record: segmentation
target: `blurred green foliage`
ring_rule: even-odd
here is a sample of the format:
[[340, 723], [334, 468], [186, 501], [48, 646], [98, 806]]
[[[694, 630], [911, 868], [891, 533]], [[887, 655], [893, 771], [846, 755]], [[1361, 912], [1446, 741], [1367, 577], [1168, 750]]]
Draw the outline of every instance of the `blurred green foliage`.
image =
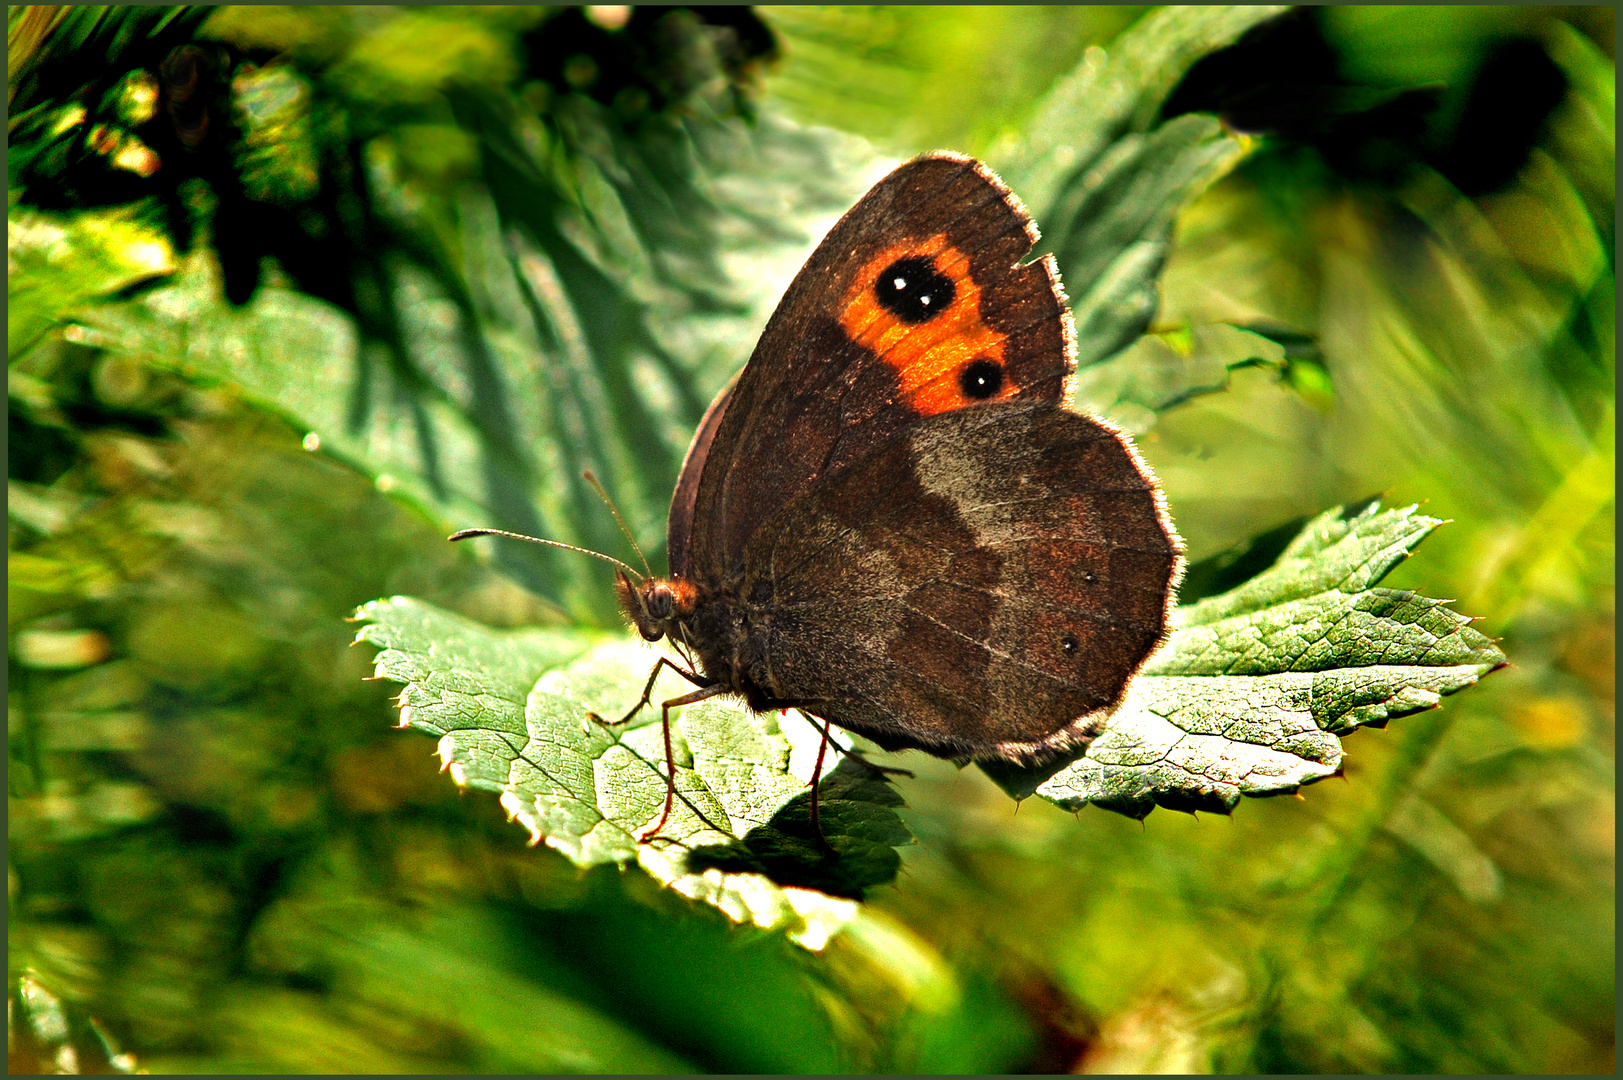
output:
[[[1081, 9], [14, 8], [8, 9], [10, 1070], [297, 1071], [1612, 1071], [1614, 1031], [1614, 485], [1615, 115], [1612, 14], [1607, 8], [1313, 8], [1246, 30], [1266, 12]], [[1457, 599], [1514, 663], [1444, 709], [1350, 739], [1345, 779], [1242, 808], [1230, 823], [1162, 813], [1145, 822], [1010, 800], [979, 772], [909, 755], [904, 872], [817, 954], [608, 867], [582, 873], [436, 773], [428, 740], [387, 730], [394, 713], [344, 619], [361, 602], [405, 592], [493, 626], [613, 623], [597, 566], [503, 548], [492, 562], [442, 542], [448, 525], [506, 525], [621, 553], [613, 523], [575, 477], [596, 468], [652, 554], [682, 451], [704, 404], [735, 370], [815, 235], [898, 156], [943, 145], [986, 155], [1028, 202], [1053, 245], [1100, 364], [1084, 382], [1140, 436], [1196, 562], [1185, 598], [1218, 593], [1267, 566], [1311, 514], [1376, 492], [1451, 520], [1392, 581]], [[1172, 176], [1156, 160], [1214, 154], [1113, 234], [1093, 194]], [[1110, 267], [1091, 264], [1109, 236], [1130, 240]]]

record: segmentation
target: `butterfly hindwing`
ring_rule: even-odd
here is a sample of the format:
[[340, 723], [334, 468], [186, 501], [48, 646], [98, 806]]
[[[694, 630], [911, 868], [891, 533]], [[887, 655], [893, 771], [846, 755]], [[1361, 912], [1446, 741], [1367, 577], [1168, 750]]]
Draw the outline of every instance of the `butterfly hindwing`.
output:
[[1006, 400], [1061, 402], [1073, 364], [1072, 332], [1052, 259], [1022, 265], [1036, 238], [1036, 229], [1016, 198], [983, 166], [968, 158], [938, 153], [906, 163], [881, 181], [832, 229], [791, 284], [737, 383], [717, 401], [688, 456], [672, 507], [669, 532], [672, 573], [717, 582], [738, 569], [745, 545], [754, 529], [812, 484], [887, 442], [925, 416]]
[[888, 748], [917, 747], [942, 756], [1037, 761], [1087, 740], [1119, 702], [1127, 682], [1163, 637], [1180, 555], [1159, 494], [1134, 452], [1107, 425], [1042, 402], [1016, 401], [930, 416], [797, 499], [756, 532], [745, 554], [741, 591], [768, 612], [760, 670], [782, 698], [826, 702], [809, 709]]

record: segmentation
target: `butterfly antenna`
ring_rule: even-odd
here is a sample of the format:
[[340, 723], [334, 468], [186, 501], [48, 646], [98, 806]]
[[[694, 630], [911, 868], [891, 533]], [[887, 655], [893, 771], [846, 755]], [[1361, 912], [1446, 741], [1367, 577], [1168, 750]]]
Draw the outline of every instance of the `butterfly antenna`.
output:
[[653, 576], [647, 560], [609, 495], [591, 470], [585, 470], [582, 475], [606, 505], [626, 538], [642, 563], [649, 578]]
[[612, 563], [626, 571], [640, 580], [644, 578], [635, 568], [616, 558], [596, 551], [557, 541], [539, 538], [503, 530], [490, 528], [471, 528], [458, 531], [447, 538], [453, 542], [477, 536], [500, 536], [563, 549], [583, 554]]

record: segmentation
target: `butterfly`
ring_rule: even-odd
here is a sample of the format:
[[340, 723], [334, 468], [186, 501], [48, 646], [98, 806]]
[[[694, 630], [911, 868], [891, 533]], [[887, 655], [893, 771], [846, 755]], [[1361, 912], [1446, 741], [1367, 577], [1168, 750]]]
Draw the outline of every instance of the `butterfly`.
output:
[[[1164, 639], [1182, 563], [1181, 546], [1155, 479], [1126, 434], [1065, 407], [1075, 352], [1073, 327], [1053, 256], [1025, 263], [1039, 233], [1017, 198], [985, 165], [962, 155], [935, 152], [907, 162], [880, 181], [832, 228], [791, 283], [743, 370], [707, 410], [688, 451], [669, 510], [667, 577], [616, 575], [619, 605], [644, 640], [668, 640], [687, 663], [661, 657], [630, 719], [643, 706], [662, 667], [670, 666], [697, 689], [662, 703], [670, 763], [669, 709], [720, 695], [740, 696], [756, 712], [795, 708], [826, 723], [813, 785], [812, 813], [830, 722], [890, 750], [915, 749], [944, 758], [1038, 765], [1075, 752], [1099, 733], [1137, 671]], [[676, 791], [672, 775], [663, 813], [644, 841], [665, 827]]]

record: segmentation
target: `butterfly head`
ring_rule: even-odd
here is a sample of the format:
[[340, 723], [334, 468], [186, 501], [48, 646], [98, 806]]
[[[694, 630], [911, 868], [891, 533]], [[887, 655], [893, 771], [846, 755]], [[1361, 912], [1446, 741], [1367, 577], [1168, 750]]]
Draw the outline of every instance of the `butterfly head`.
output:
[[697, 601], [697, 591], [691, 583], [680, 578], [647, 578], [635, 583], [622, 569], [616, 575], [616, 592], [622, 609], [645, 640], [655, 642], [670, 633], [675, 624], [692, 615]]

